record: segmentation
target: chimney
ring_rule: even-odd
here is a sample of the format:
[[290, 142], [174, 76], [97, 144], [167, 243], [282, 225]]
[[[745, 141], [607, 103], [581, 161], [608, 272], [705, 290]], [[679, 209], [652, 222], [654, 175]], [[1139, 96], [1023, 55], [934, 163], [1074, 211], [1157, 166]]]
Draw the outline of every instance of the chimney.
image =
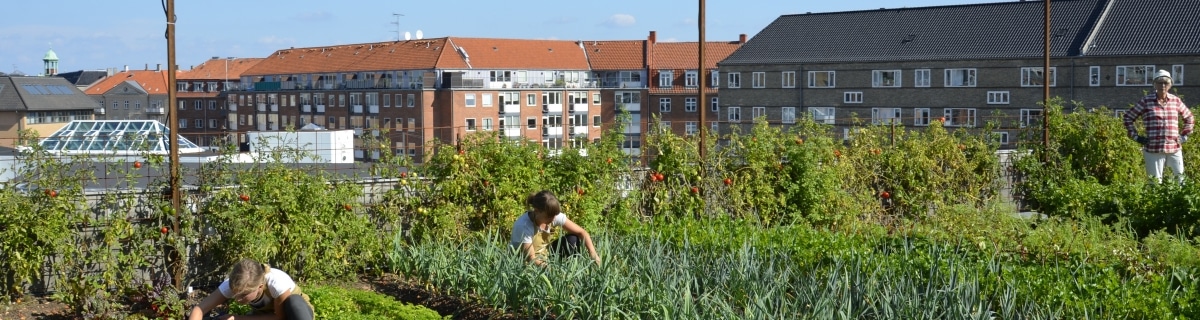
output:
[[656, 31], [650, 31], [647, 39], [650, 44], [652, 44], [656, 43]]
[[745, 44], [747, 41], [747, 35], [743, 33], [739, 35], [739, 44]]
[[149, 70], [148, 67], [148, 63], [146, 63], [144, 67], [144, 70]]
[[124, 72], [129, 72], [129, 67], [128, 65], [124, 65]]
[[160, 71], [161, 69], [161, 63], [157, 64], [156, 63], [156, 67], [155, 71]]

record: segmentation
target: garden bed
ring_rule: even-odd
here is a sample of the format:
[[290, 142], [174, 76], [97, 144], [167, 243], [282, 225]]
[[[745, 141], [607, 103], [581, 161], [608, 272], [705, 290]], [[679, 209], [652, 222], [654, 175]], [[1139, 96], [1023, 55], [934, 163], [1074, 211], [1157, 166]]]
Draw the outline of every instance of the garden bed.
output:
[[[392, 297], [400, 302], [424, 306], [437, 312], [441, 315], [463, 320], [482, 319], [522, 319], [520, 316], [491, 308], [456, 297], [445, 295], [395, 275], [385, 275], [377, 277], [361, 278], [355, 282], [336, 283], [337, 286], [353, 289], [378, 292]], [[29, 320], [37, 319], [54, 320], [76, 319], [69, 305], [53, 301], [46, 297], [30, 297], [26, 301], [0, 305], [0, 319]], [[195, 290], [189, 298], [189, 306], [194, 305], [208, 293], [204, 290]], [[128, 311], [130, 315], [137, 314], [149, 314], [149, 310], [136, 310], [141, 308], [131, 307]]]

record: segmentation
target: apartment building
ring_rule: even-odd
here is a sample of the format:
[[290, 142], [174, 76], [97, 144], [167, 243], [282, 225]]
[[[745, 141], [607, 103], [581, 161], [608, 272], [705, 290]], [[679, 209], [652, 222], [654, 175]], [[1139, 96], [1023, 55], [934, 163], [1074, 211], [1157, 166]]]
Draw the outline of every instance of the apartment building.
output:
[[[179, 133], [200, 146], [210, 146], [232, 134], [238, 119], [237, 114], [231, 111], [228, 104], [230, 100], [225, 92], [238, 90], [241, 74], [263, 59], [259, 58], [229, 58], [214, 57], [185, 71], [178, 72], [176, 77], [178, 122]], [[282, 125], [298, 128], [295, 124], [286, 122]], [[230, 136], [229, 141], [235, 141]]]
[[97, 104], [67, 80], [60, 77], [0, 76], [0, 147], [16, 147], [21, 130], [34, 130], [39, 137], [49, 136], [74, 120], [91, 120]]
[[127, 66], [123, 70], [100, 80], [87, 88], [84, 92], [95, 100], [97, 104], [94, 110], [96, 120], [154, 120], [163, 123], [167, 123], [167, 111], [166, 107], [168, 96], [167, 77], [166, 70], [162, 70], [160, 66], [151, 71], [148, 65], [142, 70], [130, 70]]
[[1050, 71], [1043, 72], [1044, 2], [1032, 1], [784, 15], [778, 18], [718, 65], [726, 84], [721, 89], [719, 116], [725, 131], [731, 126], [748, 126], [752, 118], [763, 116], [774, 125], [788, 126], [800, 112], [807, 112], [820, 121], [835, 125], [842, 136], [849, 135], [855, 119], [870, 123], [918, 127], [929, 125], [933, 119], [946, 118], [945, 126], [978, 128], [990, 121], [1000, 124], [994, 135], [1006, 147], [1011, 147], [1021, 129], [1041, 120], [1044, 82], [1049, 81], [1051, 95], [1089, 107], [1107, 107], [1119, 114], [1152, 88], [1150, 76], [1158, 69], [1171, 71], [1175, 76], [1175, 92], [1183, 97], [1200, 96], [1199, 77], [1185, 72], [1200, 65], [1200, 26], [1190, 17], [1200, 13], [1200, 7], [1168, 1], [1132, 0], [1065, 0], [1051, 2]]

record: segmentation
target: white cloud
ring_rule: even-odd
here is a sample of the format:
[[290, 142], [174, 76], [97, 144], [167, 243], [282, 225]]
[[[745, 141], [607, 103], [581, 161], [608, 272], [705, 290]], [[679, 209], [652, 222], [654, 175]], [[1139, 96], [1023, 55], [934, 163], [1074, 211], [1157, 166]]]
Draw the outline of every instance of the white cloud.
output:
[[634, 16], [627, 14], [614, 14], [607, 19], [603, 24], [604, 25], [612, 27], [630, 27], [636, 24], [636, 20]]

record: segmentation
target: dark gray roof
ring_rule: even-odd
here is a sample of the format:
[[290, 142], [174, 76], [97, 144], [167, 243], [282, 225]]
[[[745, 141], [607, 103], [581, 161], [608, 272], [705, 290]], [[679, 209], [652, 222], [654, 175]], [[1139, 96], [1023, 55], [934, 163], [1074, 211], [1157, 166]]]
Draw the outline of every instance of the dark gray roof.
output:
[[65, 79], [58, 77], [0, 77], [0, 101], [0, 111], [43, 111], [66, 110], [91, 110], [97, 107], [97, 102], [92, 98], [88, 96]]
[[1150, 55], [1193, 54], [1200, 53], [1200, 0], [1113, 0], [1108, 13], [1100, 22], [1090, 46], [1085, 50], [1085, 56]]
[[[786, 15], [778, 18], [721, 63], [725, 65], [740, 64], [890, 61], [951, 60], [970, 59], [1041, 57], [1044, 51], [1044, 3], [1039, 0], [995, 3]], [[1052, 25], [1051, 56], [1077, 55], [1090, 30], [1090, 26], [1105, 6], [1103, 0], [1059, 0], [1051, 2]]]
[[107, 76], [107, 71], [103, 70], [80, 70], [66, 73], [59, 73], [57, 76], [65, 78], [68, 81], [77, 86], [87, 86], [92, 84]]

